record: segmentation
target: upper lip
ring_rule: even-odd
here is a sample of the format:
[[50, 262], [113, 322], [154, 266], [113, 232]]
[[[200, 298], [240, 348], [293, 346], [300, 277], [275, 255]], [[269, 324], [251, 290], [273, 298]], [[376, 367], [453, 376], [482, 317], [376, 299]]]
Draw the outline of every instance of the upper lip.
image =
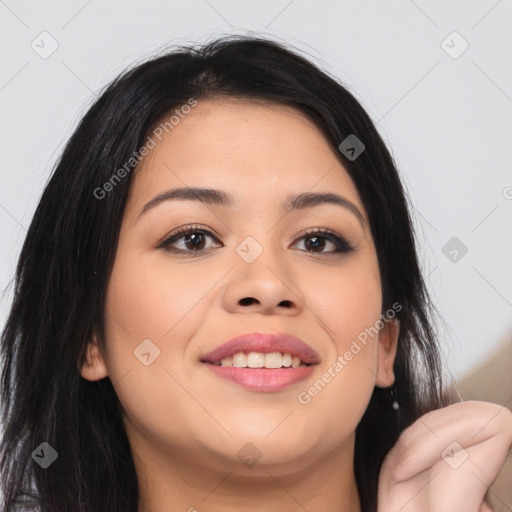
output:
[[299, 357], [304, 364], [316, 364], [320, 362], [320, 358], [317, 352], [312, 348], [301, 340], [289, 334], [281, 333], [257, 333], [255, 332], [238, 336], [224, 343], [201, 358], [201, 362], [215, 363], [238, 352], [248, 352], [270, 353], [275, 352], [288, 353], [293, 357]]

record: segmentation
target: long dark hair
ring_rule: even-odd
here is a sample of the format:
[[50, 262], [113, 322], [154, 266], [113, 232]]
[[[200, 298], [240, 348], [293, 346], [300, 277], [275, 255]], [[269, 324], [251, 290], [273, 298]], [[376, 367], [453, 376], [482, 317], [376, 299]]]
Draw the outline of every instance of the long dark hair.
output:
[[[363, 512], [377, 511], [377, 487], [380, 464], [403, 430], [423, 413], [444, 405], [440, 357], [434, 333], [434, 310], [420, 270], [407, 198], [392, 158], [366, 111], [343, 85], [299, 54], [282, 44], [259, 37], [227, 36], [201, 46], [181, 47], [129, 69], [108, 86], [84, 116], [66, 146], [43, 193], [25, 239], [17, 267], [12, 307], [1, 339], [2, 371], [2, 418], [4, 429], [0, 450], [4, 511], [12, 506], [17, 495], [30, 488], [37, 492], [43, 510], [54, 512], [136, 512], [139, 498], [136, 471], [120, 412], [120, 405], [109, 377], [91, 383], [80, 376], [88, 342], [94, 332], [104, 344], [105, 294], [114, 260], [123, 213], [133, 172], [125, 165], [144, 144], [158, 122], [189, 101], [224, 96], [293, 106], [316, 124], [342, 162], [356, 186], [367, 213], [381, 272], [383, 312], [396, 302], [401, 305], [398, 350], [394, 367], [396, 377], [395, 396], [401, 407], [394, 411], [388, 390], [376, 387], [364, 416], [357, 427], [354, 466]], [[59, 454], [57, 460], [45, 470], [32, 460], [32, 453], [45, 441]], [[356, 159], [347, 158], [337, 147], [352, 133], [365, 144], [365, 151]], [[123, 177], [108, 189], [104, 186], [123, 165]]]

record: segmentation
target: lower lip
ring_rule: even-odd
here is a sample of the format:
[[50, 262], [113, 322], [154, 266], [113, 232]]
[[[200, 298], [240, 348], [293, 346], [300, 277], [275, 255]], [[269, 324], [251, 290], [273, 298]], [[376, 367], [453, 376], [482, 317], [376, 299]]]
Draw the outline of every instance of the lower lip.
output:
[[210, 369], [218, 375], [226, 379], [233, 381], [250, 390], [260, 392], [274, 392], [279, 391], [289, 386], [310, 376], [314, 370], [314, 365], [292, 368], [267, 369], [265, 368], [246, 368], [226, 367], [205, 363]]

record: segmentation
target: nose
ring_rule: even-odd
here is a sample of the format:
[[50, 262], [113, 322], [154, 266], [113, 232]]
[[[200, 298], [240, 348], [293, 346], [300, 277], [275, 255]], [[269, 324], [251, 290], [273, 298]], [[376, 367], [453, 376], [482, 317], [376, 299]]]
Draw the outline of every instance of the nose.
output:
[[259, 313], [265, 315], [282, 315], [291, 316], [299, 314], [305, 307], [305, 299], [292, 273], [277, 253], [272, 255], [270, 250], [265, 250], [252, 264], [242, 260], [236, 262], [236, 267], [228, 275], [229, 280], [224, 290], [223, 300], [225, 309], [233, 313]]

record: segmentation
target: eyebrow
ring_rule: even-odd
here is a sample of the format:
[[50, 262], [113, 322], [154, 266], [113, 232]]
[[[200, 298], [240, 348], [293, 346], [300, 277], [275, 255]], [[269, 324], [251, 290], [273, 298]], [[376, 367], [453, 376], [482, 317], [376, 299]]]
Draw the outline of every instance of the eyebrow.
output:
[[[195, 187], [184, 187], [168, 190], [157, 195], [144, 205], [137, 217], [138, 219], [149, 210], [154, 208], [164, 202], [172, 200], [185, 200], [198, 201], [206, 205], [227, 206], [231, 206], [235, 204], [234, 197], [225, 191], [207, 188]], [[340, 206], [352, 212], [358, 219], [364, 229], [366, 222], [362, 214], [355, 204], [344, 197], [333, 193], [322, 193], [307, 192], [303, 193], [288, 195], [280, 207], [284, 215], [294, 210], [302, 210], [326, 204], [331, 204]]]

